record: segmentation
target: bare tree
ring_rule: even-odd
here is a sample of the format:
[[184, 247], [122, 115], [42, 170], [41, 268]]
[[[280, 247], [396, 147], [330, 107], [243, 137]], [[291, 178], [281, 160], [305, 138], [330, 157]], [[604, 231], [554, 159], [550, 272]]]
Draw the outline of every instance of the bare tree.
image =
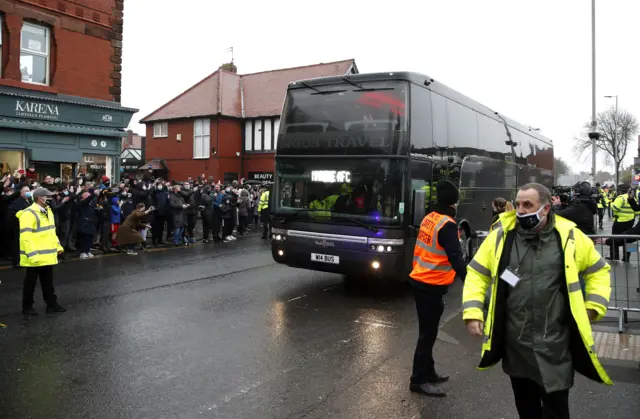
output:
[[569, 174], [570, 170], [566, 162], [560, 157], [555, 157], [554, 160], [554, 174], [555, 178], [554, 180], [556, 184], [558, 180], [561, 176], [568, 174]]
[[[627, 154], [628, 146], [633, 141], [633, 137], [638, 131], [639, 126], [638, 121], [635, 116], [626, 111], [616, 111], [615, 106], [597, 115], [597, 129], [600, 134], [600, 138], [596, 142], [597, 151], [605, 155], [605, 163], [614, 163], [616, 184], [620, 182], [620, 174], [621, 164]], [[592, 140], [587, 137], [591, 127], [590, 123], [586, 123], [584, 127], [584, 131], [580, 138], [574, 138], [575, 144], [574, 149], [579, 155], [583, 155], [586, 151], [590, 151], [592, 146]]]

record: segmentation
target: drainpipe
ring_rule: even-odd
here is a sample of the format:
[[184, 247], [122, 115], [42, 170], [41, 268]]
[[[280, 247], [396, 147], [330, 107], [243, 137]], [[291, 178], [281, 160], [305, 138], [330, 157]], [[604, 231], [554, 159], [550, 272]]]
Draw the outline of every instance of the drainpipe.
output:
[[245, 152], [244, 148], [246, 136], [245, 127], [245, 117], [244, 94], [243, 79], [241, 76], [240, 81], [241, 108], [241, 119], [240, 121], [242, 134], [241, 134], [240, 167], [240, 178], [245, 178], [244, 172]]

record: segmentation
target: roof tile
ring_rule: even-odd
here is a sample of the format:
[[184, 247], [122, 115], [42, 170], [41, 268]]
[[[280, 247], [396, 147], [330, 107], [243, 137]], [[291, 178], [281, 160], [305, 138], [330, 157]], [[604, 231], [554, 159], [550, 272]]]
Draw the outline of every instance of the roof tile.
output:
[[[355, 65], [355, 61], [351, 59], [329, 63], [325, 63], [293, 68], [274, 70], [244, 75], [239, 75], [222, 70], [218, 70], [186, 91], [141, 120], [142, 123], [163, 120], [220, 114], [240, 118], [245, 117], [249, 118], [280, 115], [288, 85], [291, 81], [346, 74]], [[243, 102], [244, 95], [244, 113], [242, 108]]]

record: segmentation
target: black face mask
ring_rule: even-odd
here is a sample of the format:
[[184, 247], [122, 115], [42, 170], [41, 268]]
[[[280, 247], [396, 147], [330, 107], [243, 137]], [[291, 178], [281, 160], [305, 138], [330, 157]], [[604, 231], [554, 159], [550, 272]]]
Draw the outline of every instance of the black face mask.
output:
[[516, 214], [518, 222], [522, 229], [526, 230], [530, 230], [534, 229], [539, 225], [542, 220], [540, 213], [544, 207], [543, 205], [539, 210], [534, 213], [522, 215]]

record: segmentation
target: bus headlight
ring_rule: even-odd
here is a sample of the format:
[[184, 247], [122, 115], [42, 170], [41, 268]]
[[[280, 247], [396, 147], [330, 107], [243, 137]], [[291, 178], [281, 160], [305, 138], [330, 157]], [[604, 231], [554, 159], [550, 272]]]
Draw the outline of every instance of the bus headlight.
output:
[[287, 232], [286, 230], [278, 229], [272, 229], [272, 238], [274, 241], [281, 242], [286, 241], [287, 235], [286, 237]]
[[401, 252], [403, 249], [404, 243], [403, 239], [386, 239], [368, 238], [368, 247], [369, 251], [377, 253], [384, 253]]

